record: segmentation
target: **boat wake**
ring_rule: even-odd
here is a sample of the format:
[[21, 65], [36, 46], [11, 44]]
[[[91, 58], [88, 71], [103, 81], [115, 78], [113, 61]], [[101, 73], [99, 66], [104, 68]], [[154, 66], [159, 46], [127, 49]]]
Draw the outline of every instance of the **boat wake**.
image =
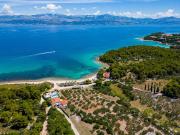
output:
[[23, 58], [32, 57], [44, 55], [57, 53], [55, 52], [57, 51], [47, 51], [49, 52], [35, 53], [37, 54], [27, 55], [20, 58]]

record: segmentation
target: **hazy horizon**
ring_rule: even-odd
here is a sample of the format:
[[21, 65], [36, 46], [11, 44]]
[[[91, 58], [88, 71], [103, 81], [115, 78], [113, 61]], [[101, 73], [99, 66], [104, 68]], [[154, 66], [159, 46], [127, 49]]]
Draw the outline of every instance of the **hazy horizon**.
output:
[[123, 16], [137, 18], [151, 18], [174, 17], [180, 17], [180, 11], [179, 7], [180, 5], [180, 1], [178, 0], [173, 0], [173, 2], [168, 0], [52, 0], [54, 1], [46, 0], [0, 0], [0, 15], [25, 15], [46, 14], [50, 13], [53, 14], [74, 15], [97, 15], [108, 14], [116, 16]]

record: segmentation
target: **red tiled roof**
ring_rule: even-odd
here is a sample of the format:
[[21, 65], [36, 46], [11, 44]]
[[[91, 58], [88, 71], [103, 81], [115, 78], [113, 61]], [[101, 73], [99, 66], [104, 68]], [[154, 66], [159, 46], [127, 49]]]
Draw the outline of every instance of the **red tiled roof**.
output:
[[63, 99], [60, 99], [60, 103], [63, 105], [67, 105], [68, 103], [68, 101]]
[[110, 78], [110, 72], [105, 72], [103, 75], [104, 78]]
[[58, 102], [60, 102], [60, 98], [53, 98], [52, 100], [51, 98], [51, 103], [54, 104]]

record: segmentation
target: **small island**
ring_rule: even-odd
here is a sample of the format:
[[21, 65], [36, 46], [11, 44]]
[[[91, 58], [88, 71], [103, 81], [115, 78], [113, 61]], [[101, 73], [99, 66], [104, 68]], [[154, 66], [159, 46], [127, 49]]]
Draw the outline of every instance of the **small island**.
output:
[[168, 34], [161, 32], [156, 32], [158, 33], [153, 33], [144, 37], [143, 39], [146, 40], [150, 40], [160, 42], [160, 43], [170, 45], [171, 48], [180, 49], [180, 34]]

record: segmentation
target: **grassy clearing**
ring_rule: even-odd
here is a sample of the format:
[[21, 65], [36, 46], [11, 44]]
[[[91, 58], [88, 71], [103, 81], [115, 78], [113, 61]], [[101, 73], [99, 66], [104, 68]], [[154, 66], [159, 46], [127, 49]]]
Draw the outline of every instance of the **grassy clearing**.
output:
[[124, 98], [122, 99], [126, 98], [124, 99], [128, 98], [123, 94], [123, 92], [117, 85], [113, 84], [111, 84], [110, 87], [111, 91], [113, 95], [119, 97], [120, 98]]

